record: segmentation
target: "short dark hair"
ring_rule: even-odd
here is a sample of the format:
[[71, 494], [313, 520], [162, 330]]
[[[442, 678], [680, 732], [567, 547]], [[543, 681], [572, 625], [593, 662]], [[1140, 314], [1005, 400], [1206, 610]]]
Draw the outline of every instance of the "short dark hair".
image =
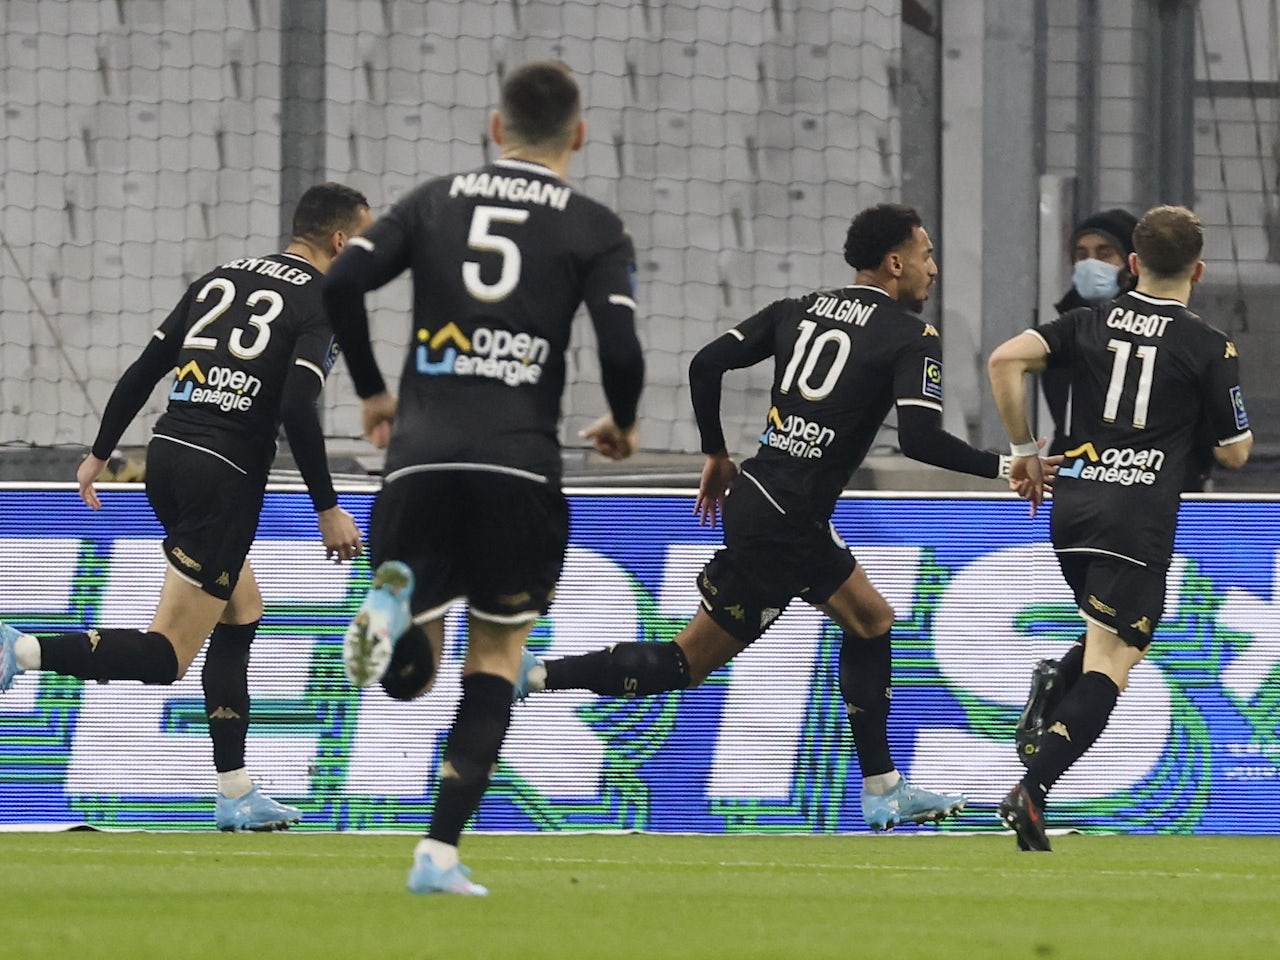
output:
[[844, 260], [856, 270], [877, 269], [888, 254], [910, 240], [916, 227], [923, 227], [923, 222], [915, 209], [905, 205], [893, 203], [884, 203], [867, 208], [854, 217], [847, 234], [844, 249]]
[[359, 210], [370, 206], [366, 197], [358, 190], [336, 182], [325, 182], [311, 187], [304, 192], [298, 202], [293, 215], [292, 230], [293, 237], [320, 243], [337, 231], [352, 232], [358, 218]]
[[1160, 278], [1173, 278], [1188, 273], [1201, 258], [1204, 236], [1203, 225], [1199, 217], [1184, 206], [1162, 205], [1150, 209], [1140, 220], [1133, 233], [1134, 249], [1144, 269]]
[[501, 84], [500, 111], [505, 129], [515, 139], [527, 145], [542, 145], [569, 138], [580, 114], [581, 106], [579, 88], [568, 67], [559, 61], [542, 61], [523, 65], [509, 74]]

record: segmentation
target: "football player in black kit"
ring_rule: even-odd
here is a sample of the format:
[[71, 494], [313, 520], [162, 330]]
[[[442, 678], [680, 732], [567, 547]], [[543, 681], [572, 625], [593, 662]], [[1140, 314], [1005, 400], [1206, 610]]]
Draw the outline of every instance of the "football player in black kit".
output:
[[360, 552], [360, 533], [352, 517], [338, 505], [329, 474], [316, 401], [336, 354], [320, 295], [320, 279], [345, 244], [372, 221], [366, 197], [341, 183], [323, 183], [304, 192], [293, 215], [293, 240], [282, 253], [229, 261], [196, 280], [121, 378], [108, 401], [96, 440], [77, 472], [81, 498], [94, 510], [102, 506], [94, 487], [120, 437], [164, 375], [177, 371], [165, 414], [156, 423], [147, 453], [146, 488], [149, 501], [165, 530], [164, 551], [168, 564], [158, 606], [148, 630], [105, 628], [37, 638], [0, 623], [0, 691], [9, 687], [17, 671], [44, 670], [91, 680], [130, 680], [166, 685], [181, 678], [209, 638], [202, 678], [219, 788], [215, 823], [223, 830], [280, 829], [301, 818], [300, 810], [277, 803], [254, 786], [243, 764], [250, 707], [247, 680], [250, 645], [263, 612], [263, 600], [246, 557], [253, 541], [281, 422], [311, 496], [327, 553], [336, 560], [350, 559]]
[[[505, 739], [524, 640], [552, 599], [567, 545], [569, 511], [560, 487], [561, 455], [557, 434], [572, 318], [585, 303], [597, 336], [603, 388], [611, 411], [584, 433], [602, 453], [618, 460], [630, 455], [637, 443], [635, 420], [645, 370], [634, 318], [632, 244], [618, 216], [565, 183], [569, 162], [585, 136], [577, 84], [562, 63], [531, 63], [507, 75], [490, 128], [502, 156], [483, 168], [429, 181], [405, 196], [338, 260], [326, 283], [325, 299], [362, 405], [366, 436], [384, 447], [392, 420], [384, 477], [370, 522], [370, 551], [377, 567], [371, 591], [348, 632], [344, 653], [348, 677], [360, 687], [380, 682], [389, 696], [409, 700], [425, 692], [434, 678], [443, 648], [445, 610], [464, 599], [470, 611], [461, 700], [445, 747], [429, 832], [416, 849], [407, 887], [413, 893], [486, 894], [459, 862], [457, 846], [465, 823], [479, 805]], [[408, 269], [412, 272], [414, 321], [397, 401], [387, 393], [370, 346], [364, 295]]]
[[1146, 654], [1161, 616], [1186, 464], [1195, 453], [1198, 423], [1209, 425], [1216, 439], [1215, 458], [1224, 467], [1240, 467], [1247, 461], [1253, 440], [1239, 383], [1237, 350], [1231, 339], [1186, 308], [1193, 287], [1202, 275], [1203, 226], [1194, 213], [1184, 207], [1160, 206], [1148, 211], [1135, 228], [1128, 266], [1138, 280], [1136, 289], [1113, 300], [1068, 312], [1054, 321], [1009, 339], [994, 351], [988, 363], [993, 394], [1013, 447], [1012, 477], [1033, 503], [1038, 502], [1040, 466], [1027, 425], [1024, 374], [1057, 365], [1070, 370], [1074, 403], [1073, 441], [1057, 474], [1051, 518], [1051, 540], [1086, 627], [1082, 670], [1048, 718], [1038, 751], [1027, 761], [1027, 773], [998, 806], [1001, 819], [1014, 830], [1021, 850], [1050, 851], [1044, 824], [1045, 794], [1101, 735], [1132, 669]]
[[[862, 813], [877, 832], [904, 823], [940, 820], [965, 806], [964, 796], [937, 794], [912, 785], [899, 774], [890, 755], [887, 724], [890, 705], [893, 612], [829, 522], [839, 494], [865, 456], [890, 409], [897, 408], [901, 449], [913, 459], [993, 480], [1008, 476], [1008, 458], [974, 448], [942, 429], [942, 354], [936, 330], [917, 316], [938, 273], [929, 237], [916, 211], [900, 204], [881, 204], [858, 213], [848, 231], [843, 256], [857, 274], [853, 285], [775, 302], [699, 350], [689, 367], [692, 400], [706, 458], [694, 511], [703, 523], [713, 523], [722, 510], [725, 544], [698, 576], [702, 606], [673, 642], [621, 642], [603, 651], [543, 662], [526, 654], [519, 693], [581, 687], [609, 696], [643, 696], [696, 686], [756, 640], [795, 597], [816, 606], [843, 629], [838, 676], [863, 777]], [[721, 381], [725, 372], [769, 361], [775, 366], [771, 402], [758, 451], [738, 469], [727, 452], [720, 420]]]

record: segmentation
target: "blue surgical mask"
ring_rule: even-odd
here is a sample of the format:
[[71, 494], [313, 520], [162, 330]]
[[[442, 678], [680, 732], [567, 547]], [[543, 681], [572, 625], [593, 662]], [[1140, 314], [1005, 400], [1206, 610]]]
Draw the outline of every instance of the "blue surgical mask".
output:
[[1073, 269], [1073, 285], [1078, 294], [1087, 301], [1096, 302], [1108, 300], [1118, 295], [1120, 266], [1096, 259], [1085, 259], [1076, 262]]

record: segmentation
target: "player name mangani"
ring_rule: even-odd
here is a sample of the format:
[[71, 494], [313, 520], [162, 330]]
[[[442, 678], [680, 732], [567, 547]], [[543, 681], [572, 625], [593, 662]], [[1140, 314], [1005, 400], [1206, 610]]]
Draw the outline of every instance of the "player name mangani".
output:
[[461, 195], [469, 197], [481, 196], [487, 199], [499, 199], [511, 202], [526, 202], [550, 206], [559, 210], [564, 210], [572, 194], [571, 188], [546, 181], [532, 180], [522, 177], [510, 177], [482, 172], [453, 176], [449, 197]]

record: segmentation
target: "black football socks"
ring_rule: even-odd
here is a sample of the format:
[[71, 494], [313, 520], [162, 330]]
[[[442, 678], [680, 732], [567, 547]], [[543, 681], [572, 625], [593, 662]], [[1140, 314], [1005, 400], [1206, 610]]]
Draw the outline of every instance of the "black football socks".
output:
[[605, 696], [624, 697], [643, 697], [662, 692], [686, 688], [690, 681], [689, 665], [682, 649], [674, 642], [625, 642], [588, 654], [545, 661], [546, 675], [545, 690], [586, 689]]

